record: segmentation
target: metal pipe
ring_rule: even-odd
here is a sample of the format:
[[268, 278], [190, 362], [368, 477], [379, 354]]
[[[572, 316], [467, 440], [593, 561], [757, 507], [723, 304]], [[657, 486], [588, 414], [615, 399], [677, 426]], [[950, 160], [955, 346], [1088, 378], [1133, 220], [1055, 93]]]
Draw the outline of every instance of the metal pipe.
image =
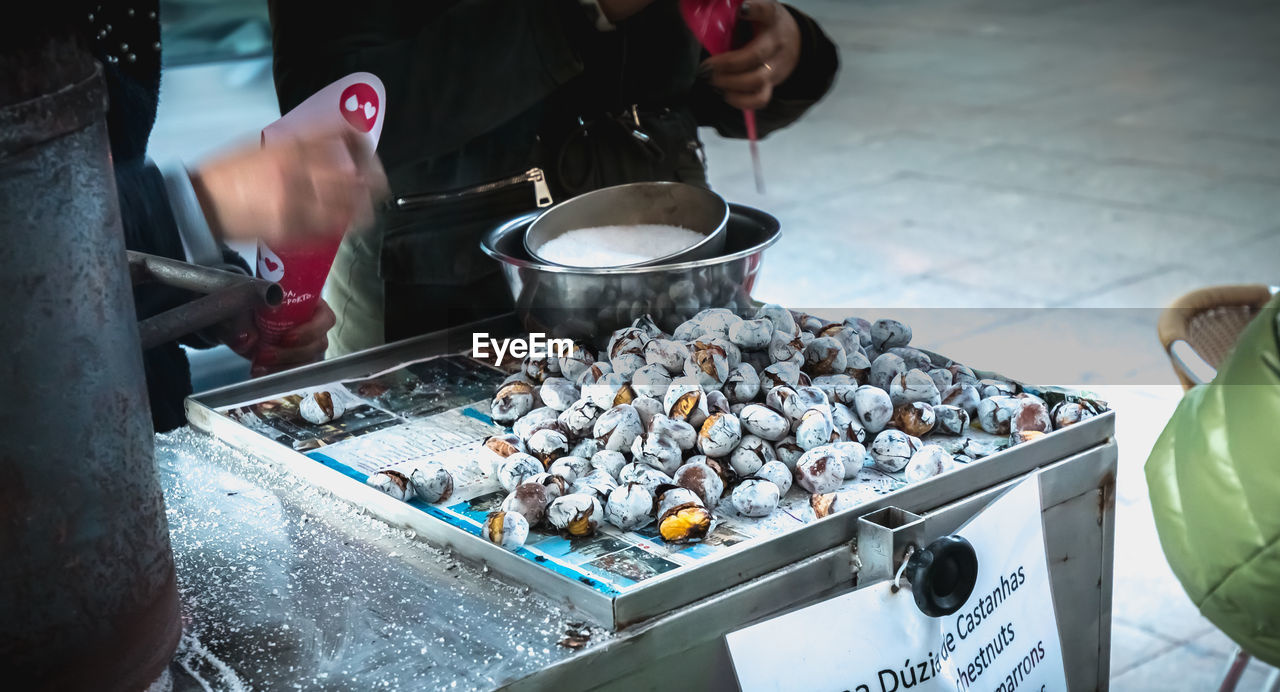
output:
[[233, 272], [197, 265], [129, 250], [128, 254], [131, 277], [135, 284], [154, 281], [169, 286], [206, 294], [194, 300], [143, 320], [138, 326], [142, 348], [146, 350], [219, 323], [235, 315], [263, 305], [274, 307], [283, 302], [283, 289], [275, 283]]
[[[142, 349], [146, 350], [219, 323], [236, 314], [250, 310], [261, 302], [259, 287], [251, 283], [241, 283], [198, 298], [185, 304], [151, 317], [139, 323], [138, 328]], [[281, 290], [276, 284], [270, 284], [277, 291]]]
[[283, 292], [279, 285], [259, 278], [215, 268], [198, 265], [134, 251], [128, 251], [131, 276], [134, 284], [156, 281], [165, 285], [205, 294], [211, 294], [221, 290], [249, 285], [258, 297], [261, 304], [270, 307], [278, 306], [283, 300]]

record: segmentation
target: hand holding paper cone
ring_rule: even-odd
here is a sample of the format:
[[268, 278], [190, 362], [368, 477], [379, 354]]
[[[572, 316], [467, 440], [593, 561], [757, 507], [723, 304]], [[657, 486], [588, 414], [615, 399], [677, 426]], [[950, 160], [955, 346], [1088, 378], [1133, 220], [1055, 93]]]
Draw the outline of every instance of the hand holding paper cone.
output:
[[262, 146], [241, 149], [211, 160], [192, 172], [193, 182], [203, 210], [213, 229], [224, 241], [262, 240], [270, 245], [285, 246], [368, 226], [373, 221], [375, 204], [388, 193], [385, 174], [366, 136], [344, 125], [274, 138]]

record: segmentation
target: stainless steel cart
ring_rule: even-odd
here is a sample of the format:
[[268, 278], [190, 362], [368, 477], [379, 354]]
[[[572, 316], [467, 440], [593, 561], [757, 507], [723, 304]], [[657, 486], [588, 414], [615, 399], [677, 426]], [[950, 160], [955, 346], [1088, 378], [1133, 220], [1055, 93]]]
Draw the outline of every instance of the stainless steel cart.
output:
[[[348, 480], [310, 473], [307, 482], [298, 481], [291, 452], [229, 421], [214, 409], [261, 395], [354, 377], [434, 354], [460, 353], [470, 346], [472, 331], [514, 335], [520, 326], [510, 317], [415, 339], [191, 398], [187, 408], [193, 426], [234, 442], [247, 456], [194, 432], [160, 440], [158, 450], [193, 637], [184, 650], [195, 667], [208, 657], [257, 687], [298, 681], [305, 686], [373, 686], [541, 689], [736, 689], [724, 641], [725, 632], [868, 584], [856, 542], [858, 517], [891, 506], [925, 516], [920, 541], [951, 532], [1007, 487], [1039, 469], [1046, 541], [1070, 689], [1106, 689], [1108, 680], [1116, 449], [1112, 412], [995, 454], [954, 474], [904, 487], [851, 511], [839, 513], [713, 561], [681, 568], [680, 574], [634, 591], [605, 597], [442, 523], [434, 526], [415, 521], [398, 502]], [[228, 533], [250, 546], [267, 541], [267, 552], [232, 548]], [[251, 588], [242, 583], [267, 573], [272, 577]], [[208, 510], [217, 511], [216, 527], [209, 527]]]

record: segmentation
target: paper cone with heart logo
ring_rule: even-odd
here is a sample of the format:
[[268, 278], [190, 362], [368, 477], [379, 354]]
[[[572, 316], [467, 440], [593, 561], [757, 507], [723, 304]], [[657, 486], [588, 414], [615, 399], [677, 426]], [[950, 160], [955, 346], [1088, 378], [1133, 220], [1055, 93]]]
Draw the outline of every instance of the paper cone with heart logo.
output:
[[[311, 234], [324, 240], [303, 245], [269, 247], [261, 242], [258, 247], [257, 273], [260, 277], [280, 284], [285, 294], [284, 301], [277, 308], [260, 308], [255, 317], [262, 345], [255, 366], [270, 358], [270, 346], [277, 344], [283, 334], [311, 319], [315, 312], [321, 292], [341, 242], [341, 228], [329, 233]], [[349, 75], [320, 90], [262, 131], [262, 146], [270, 146], [273, 140], [290, 136], [295, 133], [347, 126], [367, 137], [371, 146], [376, 149], [385, 117], [385, 90], [381, 81], [373, 74], [361, 72]], [[346, 225], [346, 220], [334, 219], [336, 225]]]

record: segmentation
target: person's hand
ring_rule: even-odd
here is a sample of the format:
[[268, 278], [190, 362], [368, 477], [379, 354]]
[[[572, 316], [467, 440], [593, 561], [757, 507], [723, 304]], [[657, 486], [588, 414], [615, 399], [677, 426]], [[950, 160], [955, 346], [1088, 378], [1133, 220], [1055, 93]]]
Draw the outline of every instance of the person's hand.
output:
[[748, 21], [753, 25], [754, 37], [740, 48], [711, 57], [703, 63], [703, 69], [709, 72], [709, 84], [722, 92], [727, 104], [743, 110], [755, 110], [763, 108], [771, 101], [774, 88], [790, 77], [799, 61], [801, 46], [800, 30], [791, 13], [776, 0], [748, 0], [741, 6], [740, 21]]
[[599, 8], [612, 24], [626, 19], [642, 10], [653, 2], [653, 0], [598, 0]]
[[363, 136], [345, 127], [272, 142], [262, 147], [248, 147], [214, 158], [192, 172], [192, 182], [204, 212], [215, 234], [224, 241], [265, 241], [269, 244], [286, 244], [310, 236], [345, 232], [351, 228], [362, 228], [373, 221], [374, 206], [387, 192], [386, 177], [378, 160]]
[[257, 377], [322, 360], [328, 345], [327, 333], [336, 323], [335, 314], [324, 300], [319, 299], [315, 313], [310, 320], [283, 334], [278, 344], [268, 344], [256, 339], [256, 329], [253, 347], [247, 352], [236, 352], [254, 360], [254, 366], [250, 376]]

